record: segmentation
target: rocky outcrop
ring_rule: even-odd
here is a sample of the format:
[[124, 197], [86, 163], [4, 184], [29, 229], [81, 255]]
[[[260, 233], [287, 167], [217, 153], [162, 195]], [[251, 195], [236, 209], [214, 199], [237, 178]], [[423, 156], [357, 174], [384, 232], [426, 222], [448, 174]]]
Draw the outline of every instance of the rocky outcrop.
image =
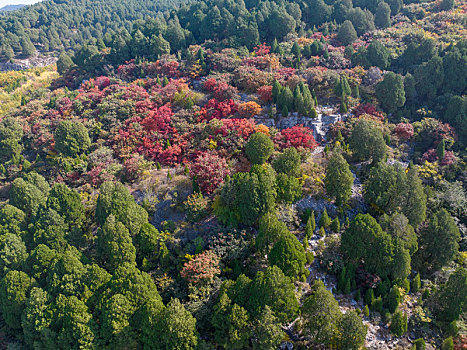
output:
[[332, 107], [322, 107], [317, 109], [318, 114], [318, 118], [312, 118], [301, 115], [297, 113], [290, 113], [288, 117], [283, 117], [280, 115], [275, 118], [270, 118], [266, 116], [259, 116], [255, 117], [256, 121], [269, 127], [275, 127], [279, 129], [286, 129], [298, 125], [302, 125], [313, 130], [314, 136], [317, 141], [321, 142], [325, 140], [325, 136], [331, 125], [337, 122], [345, 119], [348, 115], [334, 114]]

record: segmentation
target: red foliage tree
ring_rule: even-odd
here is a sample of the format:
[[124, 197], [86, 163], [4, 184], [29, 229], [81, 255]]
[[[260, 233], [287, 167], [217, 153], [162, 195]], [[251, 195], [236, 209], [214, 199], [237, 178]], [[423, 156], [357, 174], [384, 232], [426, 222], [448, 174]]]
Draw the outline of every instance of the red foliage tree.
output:
[[222, 119], [227, 118], [233, 115], [237, 112], [237, 106], [235, 102], [231, 99], [224, 101], [219, 101], [215, 99], [210, 99], [207, 104], [203, 106], [199, 112], [197, 112], [198, 121], [208, 121], [214, 119]]
[[353, 110], [355, 117], [359, 117], [364, 114], [367, 114], [377, 118], [378, 119], [382, 121], [384, 120], [384, 116], [381, 112], [377, 111], [375, 106], [369, 103], [365, 104], [360, 104], [356, 106]]
[[317, 143], [314, 138], [312, 130], [302, 125], [296, 125], [296, 126], [282, 130], [280, 133], [278, 133], [274, 139], [275, 142], [279, 147], [281, 149], [292, 147], [299, 148], [307, 150], [312, 150], [317, 147]]
[[200, 154], [199, 154], [195, 161], [191, 166], [191, 174], [195, 179], [201, 191], [206, 194], [210, 194], [222, 184], [226, 176], [230, 174], [226, 160], [215, 153], [211, 152], [205, 152]]
[[414, 129], [411, 123], [399, 123], [394, 130], [394, 132], [399, 139], [406, 140], [408, 140], [412, 138], [414, 134]]
[[201, 285], [212, 281], [214, 277], [221, 273], [219, 268], [220, 260], [218, 256], [213, 252], [209, 250], [199, 254], [194, 257], [189, 261], [185, 263], [183, 268], [179, 274], [190, 283], [196, 285]]
[[257, 90], [257, 94], [259, 98], [262, 102], [267, 103], [271, 101], [272, 99], [272, 86], [268, 85], [266, 85], [261, 87]]

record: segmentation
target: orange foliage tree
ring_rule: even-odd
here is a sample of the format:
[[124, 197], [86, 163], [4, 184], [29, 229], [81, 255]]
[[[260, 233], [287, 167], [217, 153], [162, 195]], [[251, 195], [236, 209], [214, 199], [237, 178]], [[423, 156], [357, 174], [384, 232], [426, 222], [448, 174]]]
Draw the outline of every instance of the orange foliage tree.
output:
[[260, 105], [255, 102], [251, 101], [247, 102], [245, 102], [238, 105], [238, 112], [241, 117], [246, 118], [252, 118], [260, 113], [262, 109]]

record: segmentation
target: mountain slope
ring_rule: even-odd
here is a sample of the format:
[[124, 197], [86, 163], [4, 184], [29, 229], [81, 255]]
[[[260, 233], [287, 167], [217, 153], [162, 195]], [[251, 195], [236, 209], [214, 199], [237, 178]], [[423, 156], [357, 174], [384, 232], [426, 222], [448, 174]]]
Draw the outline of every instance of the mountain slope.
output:
[[7, 5], [1, 8], [0, 7], [0, 12], [9, 12], [18, 10], [24, 7], [26, 5], [22, 4], [18, 4], [20, 5]]
[[157, 17], [161, 12], [175, 8], [187, 0], [129, 0], [125, 1], [109, 0], [50, 0], [38, 3], [4, 15], [0, 17], [0, 36], [1, 50], [3, 58], [12, 58], [7, 56], [22, 54], [27, 57], [34, 52], [34, 46], [43, 52], [66, 50], [73, 48], [91, 39], [101, 38], [123, 28], [130, 31], [132, 21], [143, 20], [149, 17]]

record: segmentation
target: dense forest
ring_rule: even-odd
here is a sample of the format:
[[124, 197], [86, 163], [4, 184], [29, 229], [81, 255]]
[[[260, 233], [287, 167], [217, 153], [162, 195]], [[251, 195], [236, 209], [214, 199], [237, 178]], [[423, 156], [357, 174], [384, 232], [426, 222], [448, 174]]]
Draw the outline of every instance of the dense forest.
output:
[[91, 39], [97, 40], [105, 38], [109, 40], [112, 33], [117, 32], [124, 28], [131, 30], [132, 22], [158, 16], [160, 12], [172, 9], [184, 1], [176, 0], [129, 0], [125, 1], [107, 0], [48, 0], [10, 12], [0, 13], [0, 32], [1, 54], [4, 59], [10, 59], [15, 56], [24, 57], [32, 56], [35, 52], [36, 48], [43, 53], [66, 50], [74, 50], [78, 45], [82, 45]]
[[116, 1], [53, 0], [0, 16], [0, 40], [5, 60], [52, 53], [58, 55], [57, 65], [0, 73], [0, 342], [6, 349], [243, 349], [266, 350], [287, 349], [464, 349], [467, 342], [467, 6], [466, 0], [419, 1], [312, 0], [296, 1]]

